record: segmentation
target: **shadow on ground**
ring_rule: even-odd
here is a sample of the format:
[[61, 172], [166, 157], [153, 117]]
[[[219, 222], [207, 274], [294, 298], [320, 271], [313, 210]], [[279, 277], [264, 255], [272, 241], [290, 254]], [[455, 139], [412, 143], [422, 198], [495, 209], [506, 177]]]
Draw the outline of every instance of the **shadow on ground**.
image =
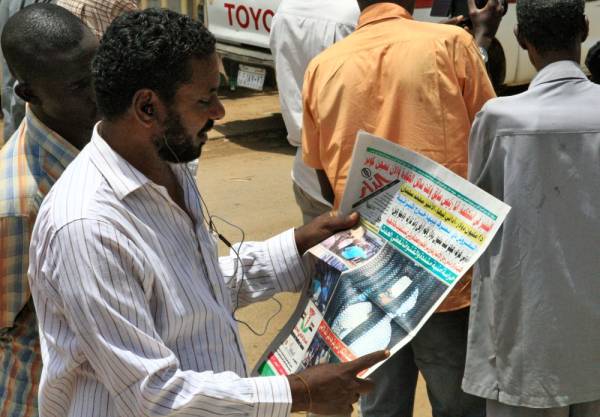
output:
[[239, 146], [250, 150], [264, 152], [269, 152], [293, 156], [296, 152], [296, 148], [290, 145], [287, 140], [285, 131], [267, 131], [265, 132], [254, 132], [244, 135], [239, 135], [231, 137], [227, 137], [226, 140]]
[[257, 133], [267, 131], [281, 131], [285, 133], [285, 127], [281, 113], [273, 113], [269, 115], [245, 120], [233, 120], [225, 122], [219, 122], [214, 126], [214, 130], [224, 136], [229, 138], [233, 136], [237, 136], [252, 133]]
[[215, 125], [214, 130], [220, 134], [219, 137], [215, 137], [214, 140], [226, 140], [248, 149], [258, 151], [265, 151], [291, 155], [295, 154], [296, 148], [290, 145], [287, 140], [287, 133], [280, 113], [273, 113], [272, 115], [250, 120], [237, 120]]

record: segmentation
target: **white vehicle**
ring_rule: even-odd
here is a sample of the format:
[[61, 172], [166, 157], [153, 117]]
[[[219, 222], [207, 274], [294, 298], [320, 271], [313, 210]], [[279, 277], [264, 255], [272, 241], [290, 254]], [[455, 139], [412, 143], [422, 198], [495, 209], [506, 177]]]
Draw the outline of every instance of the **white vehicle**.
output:
[[[256, 89], [262, 89], [266, 72], [264, 68], [275, 66], [269, 50], [269, 35], [271, 21], [281, 0], [205, 0], [203, 13], [206, 25], [217, 38], [217, 50], [226, 61], [235, 63], [233, 69], [238, 70], [237, 64], [241, 64], [236, 78], [240, 86], [244, 86]], [[502, 22], [497, 36], [504, 49], [507, 62], [505, 84], [512, 86], [527, 84], [535, 74], [535, 70], [530, 63], [527, 53], [519, 47], [512, 31], [516, 23], [516, 15], [515, 0], [511, 0], [509, 10]], [[586, 0], [586, 13], [590, 21], [590, 34], [583, 46], [583, 60], [587, 54], [588, 49], [600, 40], [600, 0]], [[439, 17], [430, 17], [433, 0], [417, 0], [414, 15], [415, 19], [426, 21], [440, 21]], [[228, 74], [235, 77], [237, 74]], [[228, 64], [228, 69], [233, 68]]]

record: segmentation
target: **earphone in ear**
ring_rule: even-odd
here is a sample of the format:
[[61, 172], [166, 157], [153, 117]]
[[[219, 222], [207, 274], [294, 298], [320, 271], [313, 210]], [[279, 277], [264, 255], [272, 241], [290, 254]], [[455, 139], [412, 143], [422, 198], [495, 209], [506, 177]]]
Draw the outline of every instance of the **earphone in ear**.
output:
[[146, 114], [150, 116], [154, 115], [153, 114], [153, 108], [151, 104], [147, 104], [142, 107], [142, 111]]

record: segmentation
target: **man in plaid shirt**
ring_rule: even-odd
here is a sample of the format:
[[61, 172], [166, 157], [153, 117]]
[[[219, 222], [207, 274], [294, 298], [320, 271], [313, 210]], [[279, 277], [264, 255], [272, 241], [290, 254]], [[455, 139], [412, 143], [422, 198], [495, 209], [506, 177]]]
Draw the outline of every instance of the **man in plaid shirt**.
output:
[[97, 40], [89, 28], [78, 18], [61, 7], [48, 4], [37, 4], [25, 8], [9, 19], [2, 33], [1, 47], [11, 72], [18, 82], [15, 91], [27, 104], [25, 117], [17, 130], [0, 151], [0, 400], [2, 417], [28, 417], [37, 415], [37, 387], [41, 370], [41, 358], [36, 319], [27, 280], [28, 253], [30, 234], [41, 202], [53, 184], [90, 138], [93, 127], [97, 119], [95, 102], [91, 88], [91, 63], [97, 47]]
[[138, 0], [58, 0], [56, 4], [65, 8], [80, 18], [94, 33], [99, 40], [110, 24], [115, 18], [123, 13], [131, 11], [138, 10]]

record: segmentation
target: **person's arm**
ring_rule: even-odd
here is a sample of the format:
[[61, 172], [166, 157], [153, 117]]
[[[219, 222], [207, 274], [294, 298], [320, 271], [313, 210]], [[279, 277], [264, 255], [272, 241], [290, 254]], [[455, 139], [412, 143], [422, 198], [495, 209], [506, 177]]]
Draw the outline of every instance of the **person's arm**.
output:
[[334, 196], [334, 191], [328, 178], [325, 171], [321, 169], [316, 170], [319, 183], [320, 187], [322, 196], [332, 205], [334, 204], [335, 194]]
[[275, 72], [281, 108], [281, 112], [287, 132], [287, 138], [290, 144], [295, 147], [301, 147], [302, 113], [302, 99], [301, 94], [303, 77], [309, 58], [306, 53], [290, 45], [299, 45], [304, 41], [298, 38], [298, 32], [293, 30], [299, 18], [283, 13], [276, 13], [272, 20], [269, 40], [269, 44], [275, 65]]
[[[65, 331], [74, 333], [84, 359], [94, 371], [98, 379], [107, 390], [119, 415], [146, 416], [192, 415], [197, 416], [234, 415], [253, 417], [289, 416], [290, 411], [318, 410], [333, 414], [346, 411], [357, 398], [359, 393], [368, 391], [373, 384], [357, 380], [356, 373], [387, 357], [386, 353], [380, 352], [347, 364], [319, 366], [303, 372], [299, 376], [243, 378], [231, 372], [215, 373], [211, 371], [199, 372], [181, 370], [177, 356], [162, 341], [155, 325], [149, 303], [153, 280], [159, 279], [141, 250], [113, 226], [95, 220], [80, 220], [66, 225], [55, 234], [51, 242], [39, 257], [44, 260], [39, 270], [33, 270], [31, 280], [34, 287], [34, 299], [38, 308], [49, 302], [63, 315], [68, 325]], [[197, 348], [209, 350], [199, 339]]]
[[484, 109], [477, 116], [473, 124], [470, 135], [469, 144], [468, 180], [481, 188], [486, 189], [485, 181], [483, 177], [488, 163], [491, 146], [494, 140], [495, 128], [491, 126], [490, 122], [491, 118]]
[[307, 166], [316, 169], [322, 195], [325, 200], [333, 204], [334, 198], [334, 193], [321, 160], [321, 149], [327, 145], [323, 142], [327, 139], [322, 137], [319, 121], [318, 112], [318, 93], [315, 81], [314, 70], [310, 66], [305, 75], [302, 94], [303, 106], [302, 145], [303, 159]]
[[488, 58], [485, 63], [486, 69], [495, 90], [498, 91], [503, 88], [506, 74], [506, 57], [503, 48], [499, 41], [495, 38], [500, 22], [508, 7], [508, 2], [505, 0], [494, 0], [489, 2], [482, 9], [478, 9], [475, 5], [474, 0], [470, 2], [469, 6], [471, 23], [473, 24], [473, 34], [476, 44], [484, 50], [480, 52]]
[[[209, 416], [234, 414], [244, 416], [289, 416], [292, 396], [287, 379], [280, 377], [256, 378], [243, 378], [230, 372], [218, 373], [181, 370], [177, 356], [163, 342], [157, 330], [149, 303], [154, 281], [161, 278], [141, 251], [122, 233], [112, 226], [99, 221], [81, 220], [67, 225], [57, 232], [47, 250], [40, 259], [44, 259], [41, 271], [34, 271], [31, 277], [36, 308], [40, 308], [40, 293], [57, 305], [68, 324], [68, 331], [74, 334], [83, 356], [111, 397], [119, 416], [155, 416], [184, 415]], [[197, 349], [210, 352], [201, 339], [197, 341]], [[40, 279], [45, 272], [49, 277]]]
[[0, 281], [4, 289], [0, 294], [0, 329], [5, 330], [13, 326], [15, 317], [26, 305], [30, 297], [27, 279], [28, 257], [30, 234], [28, 218], [19, 216], [12, 216], [0, 218]]
[[293, 291], [298, 291], [302, 289], [307, 278], [303, 268], [301, 256], [309, 249], [339, 231], [348, 229], [354, 226], [358, 220], [358, 215], [344, 216], [333, 216], [328, 213], [317, 218], [310, 223], [295, 230], [289, 230], [264, 242], [249, 242], [234, 245], [230, 252], [229, 256], [219, 258], [219, 263], [227, 284], [231, 291], [232, 303], [235, 308], [268, 298], [278, 292]]
[[477, 45], [486, 49], [489, 50], [492, 44], [494, 38], [497, 32], [501, 21], [504, 14], [507, 3], [503, 0], [489, 0], [484, 7], [480, 9], [476, 5], [475, 0], [468, 0], [469, 16], [473, 26], [473, 35]]
[[280, 292], [296, 292], [302, 289], [306, 280], [305, 272], [296, 245], [293, 228], [285, 232], [263, 242], [247, 242], [234, 244], [230, 249], [229, 256], [219, 257], [219, 266], [230, 292], [233, 309], [266, 299]]
[[477, 46], [470, 35], [465, 33], [457, 38], [454, 54], [454, 64], [457, 78], [462, 90], [462, 94], [469, 119], [472, 122], [477, 114], [488, 100], [496, 97], [494, 89], [489, 78], [484, 64]]

